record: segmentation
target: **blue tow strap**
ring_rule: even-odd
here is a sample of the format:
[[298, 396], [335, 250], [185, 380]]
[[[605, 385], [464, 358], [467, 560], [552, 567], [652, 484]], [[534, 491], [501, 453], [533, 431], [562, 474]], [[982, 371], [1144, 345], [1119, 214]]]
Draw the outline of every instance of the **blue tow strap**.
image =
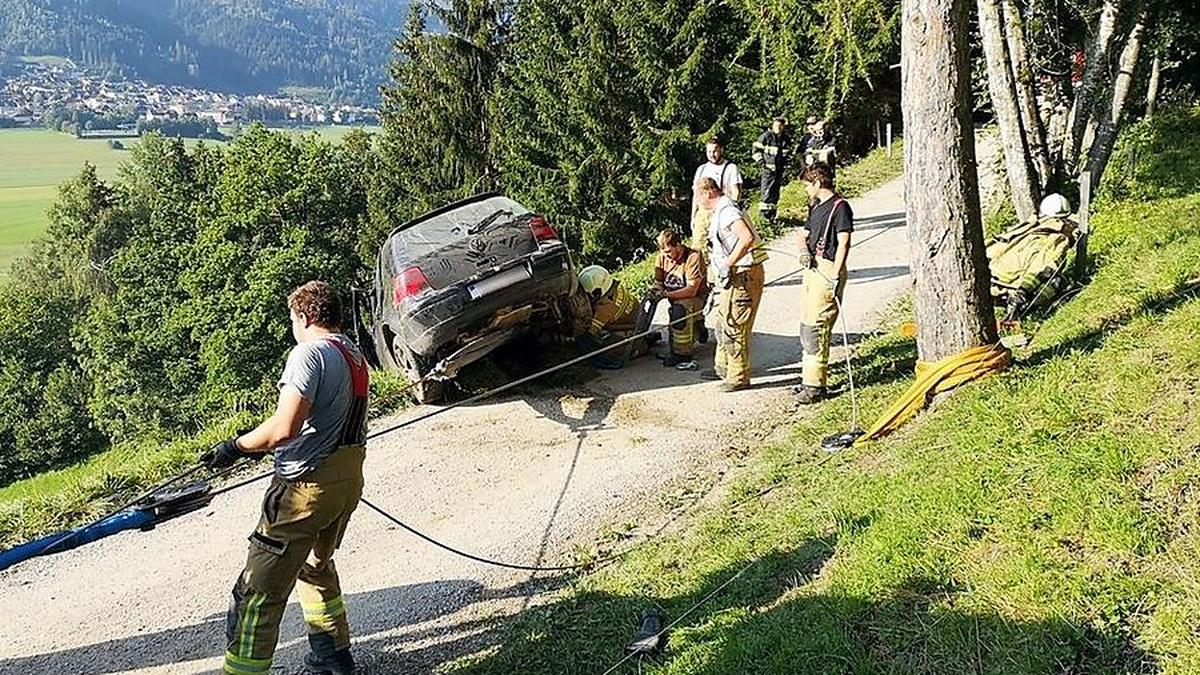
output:
[[135, 509], [130, 509], [116, 514], [91, 526], [56, 533], [0, 552], [0, 571], [15, 564], [39, 556], [68, 550], [129, 529], [139, 528], [152, 524], [156, 518], [155, 512]]

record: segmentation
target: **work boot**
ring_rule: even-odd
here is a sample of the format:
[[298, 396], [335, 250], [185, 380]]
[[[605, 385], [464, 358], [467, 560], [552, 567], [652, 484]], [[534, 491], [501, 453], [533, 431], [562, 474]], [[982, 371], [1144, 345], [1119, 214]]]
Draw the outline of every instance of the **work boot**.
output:
[[826, 398], [826, 391], [824, 387], [817, 387], [805, 385], [801, 385], [793, 388], [793, 391], [796, 395], [797, 402], [803, 405], [814, 404]]
[[682, 356], [671, 352], [663, 361], [663, 367], [675, 367], [682, 363], [693, 360], [690, 356]]
[[303, 659], [308, 672], [317, 675], [353, 675], [358, 672], [349, 648], [345, 648], [337, 651], [326, 657], [321, 657], [314, 653], [310, 652]]
[[697, 328], [696, 342], [700, 344], [706, 344], [709, 339], [709, 329], [705, 326], [702, 325]]
[[701, 379], [713, 381], [724, 379], [724, 375], [716, 370], [714, 369], [707, 369], [700, 372]]
[[751, 386], [749, 382], [738, 382], [734, 383], [728, 382], [724, 382], [721, 386], [722, 392], [731, 393], [747, 389]]

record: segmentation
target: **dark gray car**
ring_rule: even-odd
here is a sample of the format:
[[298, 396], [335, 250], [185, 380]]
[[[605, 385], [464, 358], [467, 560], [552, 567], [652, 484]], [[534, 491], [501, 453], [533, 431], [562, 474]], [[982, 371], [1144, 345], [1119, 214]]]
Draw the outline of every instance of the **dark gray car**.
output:
[[454, 377], [461, 368], [522, 334], [541, 329], [570, 332], [578, 302], [576, 275], [569, 251], [545, 219], [505, 196], [489, 192], [444, 207], [397, 227], [384, 241], [377, 257], [373, 296], [373, 336], [377, 358], [383, 367], [402, 370], [413, 381], [434, 373], [413, 389], [419, 401], [433, 401], [441, 397], [445, 381]]

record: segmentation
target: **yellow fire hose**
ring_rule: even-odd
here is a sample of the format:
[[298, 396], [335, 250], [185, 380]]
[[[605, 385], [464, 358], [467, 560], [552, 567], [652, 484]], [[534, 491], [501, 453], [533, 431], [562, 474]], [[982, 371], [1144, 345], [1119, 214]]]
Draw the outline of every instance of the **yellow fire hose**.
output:
[[963, 384], [1004, 370], [1010, 366], [1013, 358], [1009, 349], [998, 343], [994, 345], [975, 347], [933, 363], [918, 361], [916, 365], [916, 380], [878, 419], [872, 427], [856, 441], [856, 445], [885, 435], [894, 431], [927, 406], [932, 397], [939, 393], [951, 390]]

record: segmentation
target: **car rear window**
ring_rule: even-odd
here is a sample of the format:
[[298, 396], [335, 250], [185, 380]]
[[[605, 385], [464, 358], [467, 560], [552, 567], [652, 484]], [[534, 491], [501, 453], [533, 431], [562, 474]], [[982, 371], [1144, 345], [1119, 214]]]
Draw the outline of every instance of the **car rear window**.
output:
[[497, 196], [468, 204], [417, 223], [394, 234], [392, 240], [392, 251], [394, 255], [395, 269], [400, 269], [408, 262], [435, 252], [449, 244], [464, 239], [477, 231], [480, 226], [529, 214], [529, 210], [507, 197]]

